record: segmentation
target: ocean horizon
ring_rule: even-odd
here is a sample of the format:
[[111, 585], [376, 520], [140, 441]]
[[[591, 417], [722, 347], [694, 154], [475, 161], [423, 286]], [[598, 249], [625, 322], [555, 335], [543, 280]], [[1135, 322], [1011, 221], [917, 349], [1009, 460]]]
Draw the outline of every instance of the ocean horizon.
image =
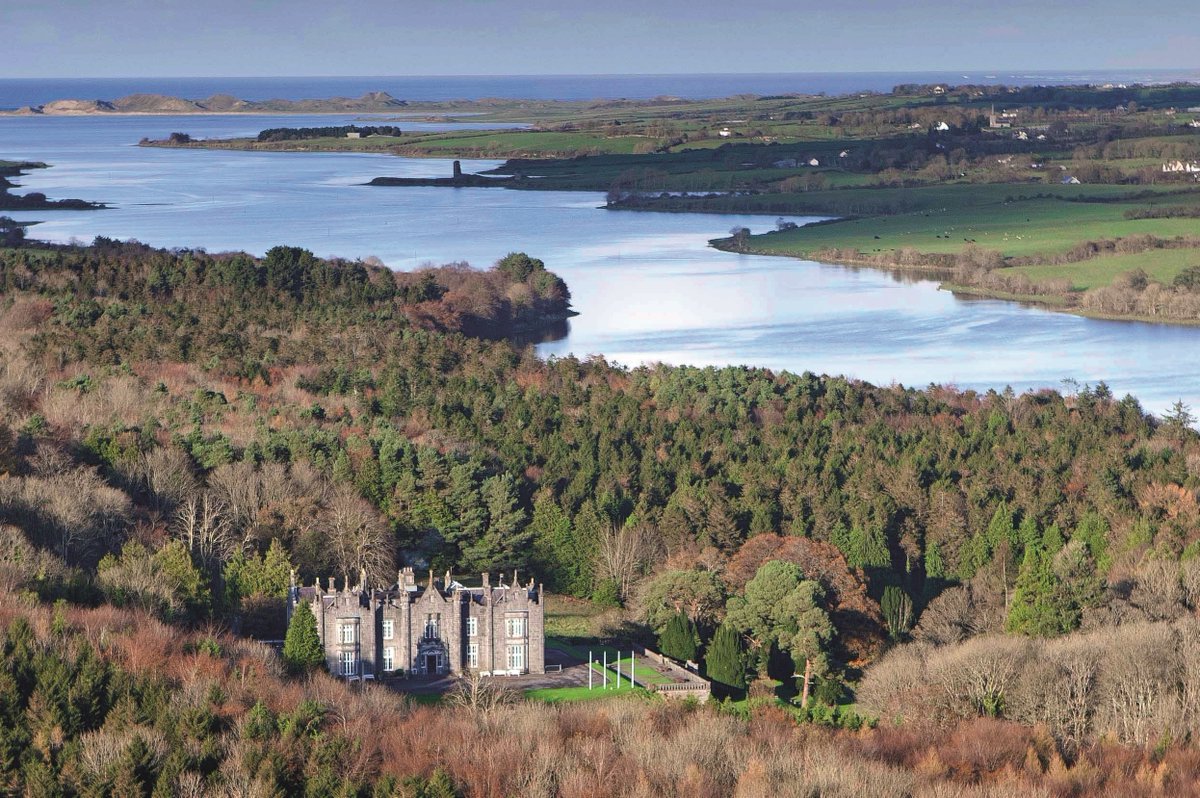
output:
[[555, 75], [457, 76], [247, 77], [0, 78], [0, 111], [40, 105], [59, 99], [110, 100], [130, 94], [149, 93], [200, 99], [216, 94], [231, 94], [245, 100], [296, 100], [358, 95], [382, 90], [401, 100], [424, 102], [479, 99], [586, 100], [648, 99], [662, 96], [703, 99], [741, 94], [843, 94], [857, 92], [888, 92], [901, 83], [934, 83], [996, 85], [1067, 85], [1121, 83], [1157, 84], [1181, 81], [1200, 82], [1200, 70], [1123, 69], [1119, 70], [968, 70], [872, 72]]

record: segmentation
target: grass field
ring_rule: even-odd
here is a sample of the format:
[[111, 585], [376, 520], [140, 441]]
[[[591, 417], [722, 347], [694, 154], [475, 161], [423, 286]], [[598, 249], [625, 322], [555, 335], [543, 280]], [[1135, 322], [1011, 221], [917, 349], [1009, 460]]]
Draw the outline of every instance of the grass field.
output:
[[[828, 249], [852, 249], [869, 255], [909, 248], [925, 253], [957, 253], [969, 242], [1009, 257], [1049, 255], [1065, 252], [1080, 242], [1145, 234], [1161, 237], [1196, 236], [1200, 231], [1196, 219], [1124, 219], [1125, 210], [1146, 207], [1147, 199], [1119, 199], [1131, 195], [1128, 186], [1042, 186], [1001, 184], [940, 186], [926, 188], [812, 192], [840, 197], [800, 198], [806, 207], [835, 215], [845, 212], [873, 213], [869, 216], [752, 237], [749, 248], [757, 253], [801, 256]], [[1200, 191], [1188, 194], [1164, 196], [1159, 203], [1193, 203], [1200, 199]], [[883, 216], [880, 210], [907, 206], [905, 211]], [[1071, 198], [1109, 198], [1104, 202], [1078, 202]]]
[[576, 687], [546, 688], [527, 690], [524, 694], [527, 699], [547, 703], [561, 703], [595, 701], [619, 697], [640, 696], [649, 695], [647, 691], [624, 682], [619, 689], [612, 685], [606, 690], [597, 685], [590, 691], [587, 686]]
[[1015, 273], [1023, 273], [1035, 282], [1064, 278], [1070, 280], [1073, 290], [1085, 290], [1110, 284], [1117, 276], [1139, 268], [1144, 270], [1151, 280], [1169, 285], [1178, 273], [1191, 266], [1200, 266], [1200, 249], [1158, 249], [1134, 254], [1104, 256], [1073, 264], [1016, 267], [1011, 270]]

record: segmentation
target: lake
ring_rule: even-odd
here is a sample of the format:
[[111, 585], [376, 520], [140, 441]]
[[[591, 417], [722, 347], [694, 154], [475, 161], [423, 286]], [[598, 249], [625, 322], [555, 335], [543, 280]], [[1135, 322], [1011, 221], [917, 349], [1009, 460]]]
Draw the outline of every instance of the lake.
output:
[[[21, 178], [21, 190], [111, 203], [113, 209], [93, 212], [26, 212], [11, 216], [45, 221], [30, 231], [33, 237], [62, 242], [101, 235], [163, 246], [263, 252], [279, 243], [306, 247], [321, 255], [361, 258], [375, 256], [397, 269], [462, 260], [484, 267], [510, 251], [522, 250], [542, 259], [569, 283], [578, 312], [565, 339], [538, 347], [543, 356], [600, 354], [628, 366], [654, 361], [701, 365], [739, 364], [847, 375], [878, 383], [953, 384], [963, 389], [1060, 387], [1063, 379], [1108, 383], [1117, 394], [1133, 393], [1148, 410], [1160, 412], [1178, 399], [1200, 407], [1200, 328], [1091, 320], [1000, 301], [959, 299], [928, 281], [788, 259], [721, 253], [706, 244], [738, 224], [758, 232], [774, 224], [774, 218], [605, 211], [601, 194], [490, 189], [372, 188], [360, 185], [374, 176], [449, 176], [450, 162], [379, 155], [266, 153], [138, 148], [137, 140], [181, 131], [202, 137], [250, 135], [265, 127], [348, 124], [356, 118], [324, 115], [317, 117], [238, 116], [0, 118], [0, 159], [45, 161], [53, 166]], [[407, 129], [449, 129], [463, 125], [403, 123]], [[487, 169], [493, 162], [465, 162], [467, 170]]]

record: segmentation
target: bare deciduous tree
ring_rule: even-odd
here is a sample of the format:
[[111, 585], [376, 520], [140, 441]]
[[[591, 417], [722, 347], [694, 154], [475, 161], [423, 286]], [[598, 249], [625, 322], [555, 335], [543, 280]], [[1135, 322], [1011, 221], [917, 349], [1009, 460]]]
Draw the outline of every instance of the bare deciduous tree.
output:
[[197, 491], [197, 482], [190, 457], [180, 449], [173, 447], [159, 447], [141, 456], [138, 465], [138, 476], [147, 488], [159, 510], [167, 510], [176, 507]]
[[610, 580], [617, 585], [619, 594], [623, 598], [627, 597], [635, 580], [644, 573], [655, 552], [655, 539], [649, 527], [643, 524], [627, 525], [612, 524], [601, 534], [596, 550], [595, 571], [599, 580]]
[[394, 545], [390, 531], [375, 509], [351, 488], [342, 485], [334, 491], [324, 514], [324, 526], [335, 564], [346, 577], [364, 572], [371, 585], [388, 584], [394, 577]]
[[187, 498], [180, 506], [176, 515], [176, 535], [199, 561], [210, 566], [226, 562], [239, 548], [222, 501], [211, 493], [205, 493]]
[[444, 701], [447, 705], [467, 710], [480, 720], [489, 720], [502, 707], [515, 703], [517, 699], [516, 693], [502, 684], [475, 671], [468, 671], [457, 677], [454, 684], [444, 697]]

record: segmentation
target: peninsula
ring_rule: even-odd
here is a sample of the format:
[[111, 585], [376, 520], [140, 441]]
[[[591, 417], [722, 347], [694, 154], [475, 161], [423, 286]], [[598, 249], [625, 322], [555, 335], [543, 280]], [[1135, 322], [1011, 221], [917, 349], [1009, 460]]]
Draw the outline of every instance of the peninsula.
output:
[[248, 101], [224, 93], [197, 100], [158, 94], [132, 94], [112, 100], [92, 99], [62, 99], [35, 106], [27, 106], [5, 113], [9, 115], [40, 115], [53, 116], [76, 115], [122, 115], [154, 114], [161, 115], [250, 113], [261, 114], [383, 113], [404, 109], [408, 104], [383, 92], [369, 92], [357, 98], [340, 97], [306, 100], [285, 100], [279, 99]]
[[[523, 104], [496, 102], [456, 105], [481, 122], [525, 123], [526, 129], [461, 130], [363, 135], [265, 131], [256, 138], [196, 141], [183, 134], [144, 145], [259, 150], [376, 152], [411, 157], [507, 159], [501, 166], [482, 174], [431, 178], [377, 177], [370, 186], [506, 187], [515, 189], [605, 191], [607, 209], [753, 214], [779, 217], [777, 230], [756, 236], [740, 229], [712, 243], [725, 250], [939, 274], [956, 291], [1029, 302], [1087, 315], [1178, 323], [1200, 323], [1200, 135], [1200, 85], [1180, 83], [1150, 86], [1047, 86], [899, 85], [890, 93], [861, 93], [837, 97], [794, 95], [691, 101], [668, 98], [640, 102]], [[828, 217], [826, 223], [801, 225], [788, 216]]]
[[54, 200], [39, 192], [32, 192], [22, 195], [10, 193], [10, 189], [18, 186], [8, 178], [17, 177], [33, 169], [47, 168], [47, 164], [39, 162], [17, 162], [0, 160], [0, 211], [55, 210], [89, 210], [104, 209], [105, 205], [78, 199], [68, 199]]

